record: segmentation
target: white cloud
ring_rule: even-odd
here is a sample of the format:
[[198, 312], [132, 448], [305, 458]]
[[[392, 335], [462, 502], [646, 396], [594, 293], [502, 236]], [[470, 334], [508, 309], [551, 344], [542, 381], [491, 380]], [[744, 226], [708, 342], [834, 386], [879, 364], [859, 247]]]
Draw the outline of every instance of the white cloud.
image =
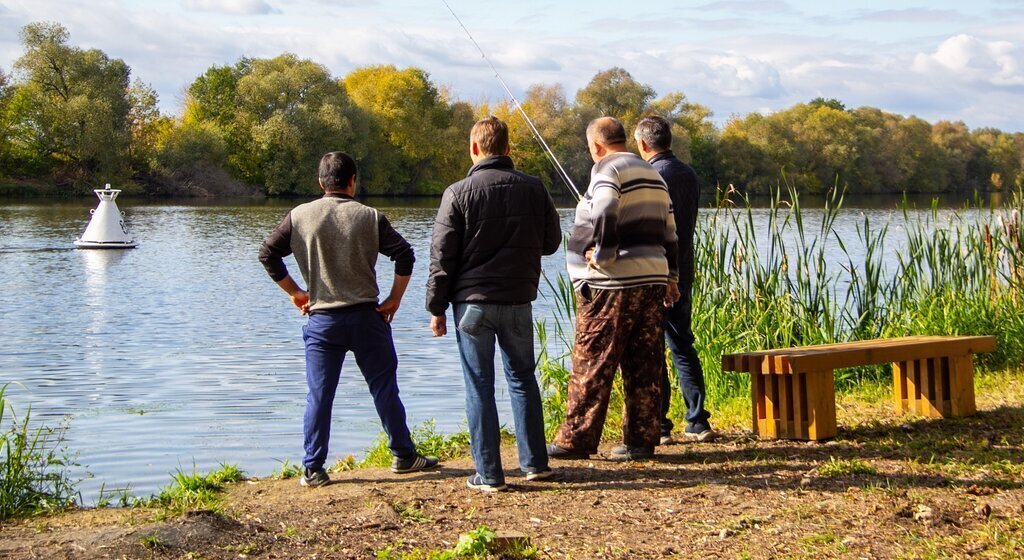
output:
[[960, 34], [947, 39], [938, 46], [934, 53], [928, 54], [921, 53], [916, 56], [912, 67], [914, 71], [923, 74], [942, 73], [947, 79], [958, 82], [978, 82], [1004, 87], [1015, 87], [1024, 86], [1024, 51], [1009, 41], [986, 41], [967, 34]]
[[182, 0], [182, 5], [186, 10], [241, 15], [260, 15], [274, 13], [278, 12], [264, 0]]

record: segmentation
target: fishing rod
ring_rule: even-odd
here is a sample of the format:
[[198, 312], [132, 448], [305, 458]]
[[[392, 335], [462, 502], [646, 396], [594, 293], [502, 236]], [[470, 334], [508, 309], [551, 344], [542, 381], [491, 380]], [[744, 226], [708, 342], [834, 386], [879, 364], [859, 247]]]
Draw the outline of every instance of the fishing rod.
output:
[[560, 178], [570, 188], [577, 200], [581, 199], [581, 194], [540, 133], [516, 97], [505, 82], [482, 48], [446, 0], [441, 0], [475, 46], [494, 74], [530, 128], [536, 139], [542, 146], [545, 154], [555, 167]]

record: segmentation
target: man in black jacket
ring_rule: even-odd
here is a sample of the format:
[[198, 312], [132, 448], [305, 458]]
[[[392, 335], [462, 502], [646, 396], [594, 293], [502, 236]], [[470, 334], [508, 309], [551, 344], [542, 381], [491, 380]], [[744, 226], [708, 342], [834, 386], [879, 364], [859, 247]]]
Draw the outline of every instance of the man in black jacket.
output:
[[559, 218], [550, 195], [538, 178], [516, 171], [509, 154], [508, 129], [504, 122], [492, 116], [475, 123], [470, 134], [470, 155], [474, 164], [466, 178], [445, 189], [433, 231], [426, 308], [432, 314], [431, 327], [435, 337], [447, 334], [446, 311], [450, 302], [453, 306], [456, 336], [464, 373], [471, 451], [477, 471], [467, 482], [471, 488], [492, 492], [506, 489], [500, 454], [500, 431], [494, 397], [494, 361], [495, 339], [501, 350], [513, 412], [520, 467], [529, 481], [549, 477], [541, 399], [535, 373], [533, 337], [532, 301], [536, 299], [541, 267], [541, 256], [555, 253], [561, 241]]
[[[699, 204], [699, 185], [696, 173], [692, 167], [681, 161], [671, 151], [671, 124], [661, 117], [653, 116], [642, 119], [638, 124], [634, 134], [641, 156], [655, 168], [666, 182], [673, 206], [679, 245], [679, 281], [680, 299], [667, 312], [665, 334], [678, 374], [680, 386], [687, 408], [684, 435], [687, 439], [705, 441], [716, 436], [708, 421], [710, 415], [705, 408], [706, 390], [701, 363], [694, 347], [695, 338], [691, 328], [692, 298], [691, 292], [694, 279], [694, 236]], [[673, 425], [667, 416], [671, 394], [667, 368], [663, 377], [662, 398], [661, 444], [672, 443], [671, 436]]]

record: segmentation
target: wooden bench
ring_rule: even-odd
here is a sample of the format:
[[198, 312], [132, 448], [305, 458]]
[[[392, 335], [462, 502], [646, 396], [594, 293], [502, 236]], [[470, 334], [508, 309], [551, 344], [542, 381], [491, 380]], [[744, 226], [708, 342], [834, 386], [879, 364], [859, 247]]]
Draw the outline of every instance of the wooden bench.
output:
[[973, 382], [973, 354], [995, 350], [997, 340], [992, 336], [951, 337], [947, 336], [914, 336], [729, 354], [722, 357], [722, 371], [742, 372], [751, 374], [753, 430], [759, 437], [812, 440], [830, 439], [836, 435], [836, 417], [833, 373], [835, 369], [887, 363], [893, 363], [894, 403], [897, 413], [913, 413], [929, 417], [969, 416], [976, 412]]

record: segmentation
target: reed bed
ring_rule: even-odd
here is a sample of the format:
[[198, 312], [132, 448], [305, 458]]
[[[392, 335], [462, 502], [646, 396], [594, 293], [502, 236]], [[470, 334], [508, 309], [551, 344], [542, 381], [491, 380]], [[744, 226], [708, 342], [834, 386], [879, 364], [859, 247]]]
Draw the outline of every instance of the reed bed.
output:
[[[749, 376], [721, 372], [721, 355], [740, 351], [913, 335], [996, 335], [999, 350], [979, 357], [982, 369], [1017, 367], [1024, 363], [1024, 232], [1021, 227], [1024, 197], [1018, 190], [999, 208], [987, 207], [978, 200], [955, 211], [941, 210], [934, 204], [926, 212], [914, 212], [905, 202], [883, 223], [874, 223], [868, 215], [858, 216], [852, 237], [848, 227], [837, 228], [837, 218], [850, 222], [840, 190], [831, 191], [820, 208], [806, 210], [794, 188], [781, 188], [771, 195], [767, 208], [754, 208], [749, 199], [733, 191], [720, 192], [713, 209], [701, 214], [696, 233], [696, 277], [693, 294], [693, 327], [706, 378], [711, 410], [740, 410], [749, 396]], [[542, 349], [539, 362], [549, 431], [562, 421], [571, 357], [575, 299], [570, 283], [563, 276], [547, 280], [556, 305], [556, 316], [538, 323]], [[888, 373], [886, 365], [836, 371], [836, 389], [845, 392], [861, 384], [882, 381]], [[616, 392], [604, 435], [611, 439], [619, 435], [620, 394]], [[682, 403], [674, 403], [671, 415], [681, 420]]]

